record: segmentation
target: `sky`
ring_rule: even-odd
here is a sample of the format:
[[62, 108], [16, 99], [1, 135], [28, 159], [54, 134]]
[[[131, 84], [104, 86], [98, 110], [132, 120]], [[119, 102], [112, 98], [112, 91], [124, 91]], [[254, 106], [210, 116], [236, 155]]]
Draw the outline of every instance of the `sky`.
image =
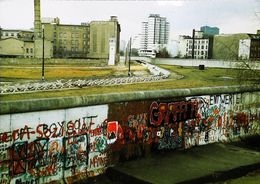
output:
[[[151, 13], [160, 15], [167, 18], [167, 20], [170, 24], [170, 40], [177, 40], [179, 35], [192, 35], [192, 29], [199, 30], [201, 26], [207, 25], [219, 27], [221, 33], [256, 33], [256, 29], [260, 29], [260, 0], [174, 0], [162, 1], [144, 0], [140, 1], [136, 0], [123, 0], [119, 1], [113, 0], [104, 1], [98, 0], [41, 0], [41, 17], [59, 17], [62, 24], [79, 24], [82, 22], [89, 22], [95, 20], [109, 20], [111, 15], [117, 16], [121, 27], [121, 39], [126, 40], [140, 33], [141, 33], [141, 22], [146, 21], [148, 17]], [[32, 28], [34, 19], [33, 0], [0, 0], [0, 26], [5, 29], [28, 29]]]

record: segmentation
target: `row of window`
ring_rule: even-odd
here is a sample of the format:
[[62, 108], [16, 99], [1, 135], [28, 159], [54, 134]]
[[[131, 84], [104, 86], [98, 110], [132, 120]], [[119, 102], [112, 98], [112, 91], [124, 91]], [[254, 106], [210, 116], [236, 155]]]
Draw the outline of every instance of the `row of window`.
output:
[[[67, 45], [68, 43], [68, 41], [64, 39], [62, 40], [61, 38], [59, 41], [59, 45]], [[78, 46], [79, 44], [79, 40], [71, 40], [71, 45], [75, 45]], [[85, 47], [88, 43], [89, 46], [89, 41], [83, 40], [83, 44]], [[56, 38], [54, 41], [54, 45], [58, 44], [56, 42]]]
[[[59, 34], [59, 38], [67, 38], [67, 33], [65, 32], [60, 32]], [[71, 33], [71, 38], [79, 38], [79, 35], [81, 34], [77, 33]], [[87, 34], [85, 33], [83, 33], [83, 38], [87, 38]], [[54, 38], [58, 37], [57, 36], [57, 34], [55, 31], [54, 33]]]
[[[195, 40], [195, 44], [208, 44], [208, 40]], [[187, 47], [188, 45], [188, 44], [192, 44], [194, 42], [191, 40], [187, 40]]]
[[[71, 47], [71, 50], [68, 50], [67, 47], [60, 47], [56, 48], [55, 45], [53, 48], [55, 53], [57, 51], [64, 52], [68, 51], [75, 52], [79, 52], [80, 51], [78, 47]], [[83, 52], [87, 53], [85, 52], [87, 52], [87, 48], [84, 47], [83, 50]]]
[[12, 33], [5, 32], [5, 34], [1, 34], [7, 36], [5, 37], [11, 36], [12, 37], [17, 36], [18, 33]]
[[[194, 55], [199, 55], [203, 56], [203, 55], [207, 56], [208, 54], [208, 52], [206, 51], [194, 51]], [[186, 52], [186, 54], [192, 55], [192, 51], [188, 51], [190, 52]]]
[[[204, 48], [204, 45], [199, 46], [201, 45], [196, 46], [198, 45], [194, 45], [194, 49], [205, 49], [203, 48], [208, 49], [208, 48], [207, 44]], [[189, 49], [192, 49], [192, 45], [189, 45]], [[188, 48], [185, 49], [188, 50]]]
[[33, 48], [26, 48], [26, 52], [27, 54], [32, 53], [33, 53]]

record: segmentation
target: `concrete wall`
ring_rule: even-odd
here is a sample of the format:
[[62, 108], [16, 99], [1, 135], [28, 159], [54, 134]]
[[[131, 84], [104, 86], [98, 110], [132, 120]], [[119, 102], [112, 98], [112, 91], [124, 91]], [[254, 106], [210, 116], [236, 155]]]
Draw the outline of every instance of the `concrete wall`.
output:
[[0, 102], [0, 183], [51, 183], [58, 183], [62, 181], [70, 183], [103, 173], [108, 166], [115, 164], [122, 160], [127, 160], [146, 155], [155, 150], [186, 149], [196, 145], [202, 145], [220, 141], [228, 141], [237, 137], [260, 133], [260, 87], [238, 87], [211, 88], [201, 88], [173, 90], [165, 90], [112, 94], [78, 97]]
[[[107, 59], [74, 59], [56, 58], [46, 58], [45, 60], [45, 64], [70, 65], [72, 64], [79, 65], [103, 66], [107, 65]], [[42, 64], [42, 58], [0, 58], [0, 65], [37, 65]]]
[[239, 49], [239, 40], [242, 39], [249, 39], [250, 37], [246, 34], [240, 33], [242, 34], [231, 34], [215, 35], [214, 37], [213, 48], [213, 54], [212, 58], [215, 59], [223, 59], [227, 60], [230, 59], [234, 60], [239, 59], [238, 57], [240, 56], [238, 55]]
[[[152, 63], [157, 64], [175, 65], [178, 66], [190, 66], [197, 67], [200, 65], [205, 65], [205, 67], [216, 68], [246, 68], [246, 65], [241, 61], [223, 60], [215, 60], [197, 59], [165, 59], [159, 58], [157, 59], [151, 60]], [[260, 63], [257, 61], [244, 61], [253, 69], [255, 69], [260, 70]]]

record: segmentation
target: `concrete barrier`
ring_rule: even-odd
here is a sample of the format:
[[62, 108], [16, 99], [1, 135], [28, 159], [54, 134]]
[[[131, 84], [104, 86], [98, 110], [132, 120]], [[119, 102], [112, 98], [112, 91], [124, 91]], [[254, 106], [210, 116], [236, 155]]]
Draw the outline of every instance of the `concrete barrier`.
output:
[[166, 58], [168, 59], [162, 58], [157, 58], [153, 60], [150, 61], [154, 64], [162, 64], [171, 65], [182, 66], [199, 67], [199, 65], [204, 65], [207, 69], [207, 67], [214, 68], [225, 68], [244, 69], [248, 69], [248, 65], [251, 69], [260, 70], [260, 65], [259, 61], [235, 61], [221, 60], [193, 59], [178, 59]]
[[154, 150], [185, 149], [220, 141], [228, 141], [239, 136], [258, 134], [260, 130], [260, 86], [227, 86], [223, 87], [199, 88], [149, 91], [140, 91], [125, 93], [118, 93], [82, 96], [14, 101], [0, 101], [0, 183], [48, 183], [59, 182], [72, 183], [98, 175], [104, 172], [108, 166], [116, 164], [122, 160], [127, 160], [147, 155]]

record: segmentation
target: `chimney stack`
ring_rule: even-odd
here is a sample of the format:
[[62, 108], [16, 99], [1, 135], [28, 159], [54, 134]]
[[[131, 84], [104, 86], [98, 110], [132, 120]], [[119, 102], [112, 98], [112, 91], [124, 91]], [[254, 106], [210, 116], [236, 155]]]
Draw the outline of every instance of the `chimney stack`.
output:
[[41, 26], [41, 13], [40, 0], [34, 0], [34, 36], [35, 40], [37, 39], [41, 39], [42, 35], [41, 34], [42, 31], [40, 30], [42, 29]]

